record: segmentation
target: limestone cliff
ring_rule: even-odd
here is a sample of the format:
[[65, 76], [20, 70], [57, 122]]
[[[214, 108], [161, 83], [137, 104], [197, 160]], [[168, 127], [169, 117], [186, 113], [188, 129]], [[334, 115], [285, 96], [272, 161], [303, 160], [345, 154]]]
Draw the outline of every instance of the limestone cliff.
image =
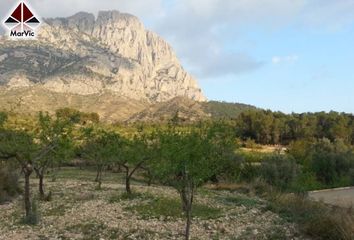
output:
[[206, 100], [196, 82], [183, 68], [170, 45], [156, 34], [145, 29], [142, 23], [134, 16], [116, 11], [103, 11], [98, 14], [97, 18], [92, 14], [82, 12], [67, 18], [46, 19], [40, 27], [37, 40], [33, 41], [15, 41], [7, 40], [4, 36], [0, 40], [0, 86], [7, 89], [35, 87], [39, 86], [51, 91], [59, 93], [87, 95], [109, 92], [117, 95], [139, 100], [146, 100], [150, 102], [163, 102], [180, 96], [199, 101]]

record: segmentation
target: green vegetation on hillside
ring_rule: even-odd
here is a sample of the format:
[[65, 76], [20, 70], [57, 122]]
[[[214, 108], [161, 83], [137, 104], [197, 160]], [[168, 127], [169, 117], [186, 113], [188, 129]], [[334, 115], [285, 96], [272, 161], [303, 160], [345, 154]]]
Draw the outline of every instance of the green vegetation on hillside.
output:
[[204, 108], [204, 109], [207, 113], [211, 114], [212, 117], [216, 119], [232, 119], [236, 118], [243, 112], [249, 110], [256, 110], [256, 107], [249, 105], [238, 103], [233, 103], [214, 101], [210, 101], [202, 104]]

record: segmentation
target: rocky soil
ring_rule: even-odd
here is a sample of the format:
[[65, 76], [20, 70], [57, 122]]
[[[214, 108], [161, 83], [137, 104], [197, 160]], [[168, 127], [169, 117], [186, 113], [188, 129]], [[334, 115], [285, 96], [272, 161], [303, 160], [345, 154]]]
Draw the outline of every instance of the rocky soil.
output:
[[[25, 239], [140, 239], [183, 239], [184, 221], [181, 216], [169, 216], [158, 210], [153, 210], [151, 215], [142, 214], [140, 206], [148, 206], [158, 199], [173, 199], [178, 202], [178, 196], [172, 188], [157, 186], [146, 186], [138, 184], [133, 185], [134, 191], [140, 193], [138, 197], [131, 199], [123, 198], [124, 186], [113, 181], [105, 182], [101, 190], [97, 190], [95, 183], [86, 179], [74, 179], [64, 178], [51, 182], [47, 182], [47, 190], [53, 191], [53, 200], [49, 202], [39, 202], [41, 218], [39, 225], [35, 226], [24, 225], [20, 223], [22, 212], [21, 197], [12, 202], [0, 206], [0, 239], [20, 240]], [[240, 193], [232, 193], [224, 191], [215, 191], [202, 189], [198, 194], [195, 204], [211, 210], [204, 216], [193, 218], [192, 239], [304, 239], [299, 233], [295, 225], [286, 222], [277, 215], [267, 210], [267, 203], [260, 199], [249, 197]], [[33, 187], [36, 187], [36, 182], [32, 181]], [[171, 206], [160, 206], [164, 208]], [[38, 188], [33, 188], [34, 192]]]

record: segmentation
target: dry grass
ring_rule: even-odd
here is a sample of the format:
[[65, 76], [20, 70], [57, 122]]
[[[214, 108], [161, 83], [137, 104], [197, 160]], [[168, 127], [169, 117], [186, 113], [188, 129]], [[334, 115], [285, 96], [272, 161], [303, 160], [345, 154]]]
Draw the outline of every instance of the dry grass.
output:
[[336, 240], [354, 240], [354, 214], [352, 209], [341, 209], [343, 208], [329, 206], [324, 204], [312, 201], [306, 198], [292, 194], [285, 194], [273, 193], [272, 195], [268, 195], [269, 204], [268, 209], [278, 214], [288, 221], [297, 223], [299, 225], [303, 232], [312, 237], [321, 239]]

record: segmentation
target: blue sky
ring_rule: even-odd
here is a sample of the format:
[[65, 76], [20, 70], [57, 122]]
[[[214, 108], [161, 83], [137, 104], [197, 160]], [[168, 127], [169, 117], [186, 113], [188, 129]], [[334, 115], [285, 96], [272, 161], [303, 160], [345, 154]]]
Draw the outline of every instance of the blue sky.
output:
[[[244, 39], [235, 43], [231, 39], [226, 41], [224, 47], [231, 51], [245, 51], [263, 64], [259, 67], [239, 74], [232, 74], [211, 78], [204, 78], [200, 80], [201, 85], [209, 98], [214, 99], [249, 103], [261, 107], [288, 112], [321, 111], [335, 110], [339, 111], [354, 112], [354, 25], [349, 25], [344, 28], [336, 31], [306, 29], [298, 27], [291, 26], [269, 31], [255, 27], [243, 30], [241, 34]], [[248, 46], [249, 42], [253, 42], [252, 46]]]
[[[131, 13], [139, 17], [148, 28], [160, 34], [172, 45], [185, 68], [196, 77], [208, 99], [251, 104], [259, 107], [287, 112], [326, 111], [334, 110], [354, 113], [354, 0], [99, 0], [27, 0], [41, 17], [65, 17], [80, 11], [85, 11], [95, 13], [99, 10], [118, 10]], [[1, 0], [0, 5], [0, 15], [4, 15], [7, 8], [16, 4], [17, 0]]]

